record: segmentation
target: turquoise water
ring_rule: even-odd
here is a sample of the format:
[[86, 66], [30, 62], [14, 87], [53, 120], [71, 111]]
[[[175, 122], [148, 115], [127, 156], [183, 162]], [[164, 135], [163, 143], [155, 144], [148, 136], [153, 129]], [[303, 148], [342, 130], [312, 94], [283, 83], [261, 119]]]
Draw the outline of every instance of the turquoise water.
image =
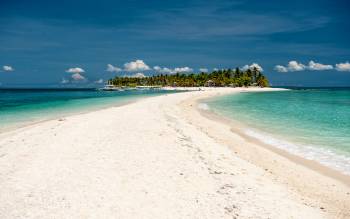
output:
[[225, 96], [210, 100], [207, 103], [210, 109], [219, 114], [230, 117], [234, 120], [244, 124], [244, 133], [272, 145], [309, 159], [315, 160], [323, 164], [341, 171], [350, 175], [350, 89], [306, 89], [304, 90], [297, 90], [270, 92], [243, 93]]
[[76, 113], [86, 112], [95, 109], [99, 109], [111, 106], [124, 104], [130, 101], [145, 97], [166, 94], [174, 91], [150, 90], [141, 90], [119, 91], [112, 92], [104, 91], [99, 91], [92, 89], [0, 89], [0, 132], [13, 128], [36, 122], [68, 115]]

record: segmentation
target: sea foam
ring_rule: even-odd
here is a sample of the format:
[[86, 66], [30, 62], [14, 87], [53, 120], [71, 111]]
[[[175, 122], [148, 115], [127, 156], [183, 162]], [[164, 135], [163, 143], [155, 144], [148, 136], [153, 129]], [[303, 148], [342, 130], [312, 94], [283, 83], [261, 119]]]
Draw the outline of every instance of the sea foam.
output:
[[307, 159], [316, 161], [326, 166], [339, 171], [347, 175], [350, 175], [350, 158], [336, 153], [334, 151], [327, 149], [323, 147], [312, 145], [305, 145], [292, 143], [285, 140], [282, 140], [263, 132], [259, 130], [259, 131], [249, 128], [244, 129], [245, 134], [258, 140], [264, 143], [272, 146], [286, 151], [290, 153]]

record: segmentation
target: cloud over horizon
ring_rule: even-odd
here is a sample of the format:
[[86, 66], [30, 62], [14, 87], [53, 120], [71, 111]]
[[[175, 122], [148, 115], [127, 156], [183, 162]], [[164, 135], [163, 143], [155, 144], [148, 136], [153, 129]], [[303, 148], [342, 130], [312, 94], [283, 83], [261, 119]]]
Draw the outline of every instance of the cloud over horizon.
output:
[[75, 74], [71, 74], [73, 75], [71, 76], [73, 80], [78, 81], [83, 81], [87, 79], [82, 75], [78, 73], [73, 73]]
[[143, 73], [139, 72], [140, 73], [136, 73], [132, 75], [131, 76], [131, 77], [138, 78], [145, 78], [146, 77]]
[[290, 61], [287, 66], [280, 65], [276, 65], [274, 69], [278, 72], [285, 72], [304, 71], [308, 71], [306, 70], [313, 71], [321, 71], [332, 70], [334, 69], [338, 71], [350, 71], [350, 63], [348, 62], [336, 64], [335, 67], [333, 65], [318, 63], [312, 60], [310, 61], [309, 61], [308, 65], [305, 65], [296, 61]]
[[350, 71], [350, 63], [347, 61], [348, 62], [336, 64], [336, 70], [339, 71], [343, 71], [341, 72], [346, 71]]
[[[79, 67], [72, 67], [74, 68], [70, 68], [65, 71], [68, 73], [72, 73], [71, 77], [73, 81], [80, 82], [87, 81], [87, 78], [81, 74], [86, 72], [85, 71], [85, 70]], [[62, 84], [62, 81], [61, 82]]]
[[142, 60], [134, 60], [136, 61], [132, 61], [124, 64], [124, 67], [125, 71], [133, 72], [138, 71], [145, 71], [150, 70], [150, 67]]
[[3, 67], [3, 71], [7, 72], [11, 72], [15, 70], [14, 69], [12, 66], [4, 65]]
[[114, 66], [111, 64], [107, 64], [107, 68], [106, 71], [111, 72], [118, 72], [122, 71], [122, 69], [116, 66]]
[[174, 69], [174, 73], [189, 73], [193, 72], [193, 69], [189, 67], [178, 67], [180, 68], [176, 68]]
[[193, 71], [193, 69], [189, 67], [185, 66], [187, 67], [177, 67], [173, 69], [168, 68], [166, 67], [154, 66], [153, 69], [158, 73], [168, 74], [185, 73], [192, 73]]
[[291, 72], [297, 71], [301, 71], [305, 70], [306, 66], [301, 63], [296, 62], [298, 61], [291, 61], [289, 62], [287, 67], [288, 71], [293, 71]]
[[305, 65], [294, 60], [293, 61], [289, 61], [287, 66], [279, 65], [277, 65], [273, 68], [278, 72], [283, 72], [281, 73], [289, 72], [304, 71], [308, 70], [313, 71], [318, 71], [331, 70], [334, 68], [333, 65], [319, 63], [312, 61], [314, 60], [309, 61], [308, 65]]
[[84, 73], [85, 71], [85, 70], [79, 67], [73, 67], [75, 68], [70, 68], [65, 71], [68, 73]]
[[282, 73], [287, 72], [288, 72], [288, 71], [287, 67], [280, 65], [276, 65], [274, 68], [275, 70], [279, 72], [284, 72]]
[[311, 60], [309, 63], [308, 68], [310, 70], [330, 70], [334, 68], [332, 67], [334, 66], [325, 64], [317, 63]]
[[163, 68], [159, 66], [154, 66], [153, 69], [157, 72], [159, 73], [170, 74], [172, 73], [172, 70], [168, 68], [164, 67]]
[[257, 63], [253, 63], [250, 65], [245, 65], [240, 69], [244, 70], [244, 71], [249, 69], [252, 70], [255, 68], [261, 72], [263, 72], [263, 68], [258, 64]]

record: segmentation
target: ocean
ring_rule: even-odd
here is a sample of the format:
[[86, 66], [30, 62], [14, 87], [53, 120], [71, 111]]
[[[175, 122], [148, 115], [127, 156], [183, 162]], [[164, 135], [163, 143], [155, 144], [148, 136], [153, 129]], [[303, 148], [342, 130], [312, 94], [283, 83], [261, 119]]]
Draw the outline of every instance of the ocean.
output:
[[350, 88], [305, 88], [303, 89], [293, 89], [288, 91], [260, 92], [247, 92], [219, 97], [206, 101], [208, 109], [217, 114], [230, 118], [238, 124], [241, 128], [243, 133], [266, 143], [307, 159], [313, 160], [344, 173], [350, 175]]
[[107, 107], [121, 105], [141, 98], [165, 94], [170, 93], [175, 91], [153, 90], [138, 90], [116, 91], [100, 91], [93, 89], [0, 89], [0, 133], [11, 129], [46, 120], [56, 118], [73, 114], [87, 112], [93, 110], [101, 109]]

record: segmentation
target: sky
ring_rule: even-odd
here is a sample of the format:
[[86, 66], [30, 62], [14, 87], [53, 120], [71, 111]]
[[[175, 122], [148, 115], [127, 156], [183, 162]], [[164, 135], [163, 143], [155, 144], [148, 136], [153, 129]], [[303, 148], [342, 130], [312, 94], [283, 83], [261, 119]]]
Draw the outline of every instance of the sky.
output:
[[270, 81], [273, 86], [350, 86], [350, 2], [346, 0], [295, 0], [291, 1], [231, 0], [204, 1], [192, 0], [154, 0], [136, 1], [100, 0], [96, 1], [82, 0], [62, 0], [58, 1], [36, 0], [0, 0], [0, 87], [28, 86], [93, 86], [98, 85], [117, 75], [122, 76], [126, 75], [136, 77], [158, 73], [171, 74], [175, 72], [194, 73], [216, 69], [259, 66]]

